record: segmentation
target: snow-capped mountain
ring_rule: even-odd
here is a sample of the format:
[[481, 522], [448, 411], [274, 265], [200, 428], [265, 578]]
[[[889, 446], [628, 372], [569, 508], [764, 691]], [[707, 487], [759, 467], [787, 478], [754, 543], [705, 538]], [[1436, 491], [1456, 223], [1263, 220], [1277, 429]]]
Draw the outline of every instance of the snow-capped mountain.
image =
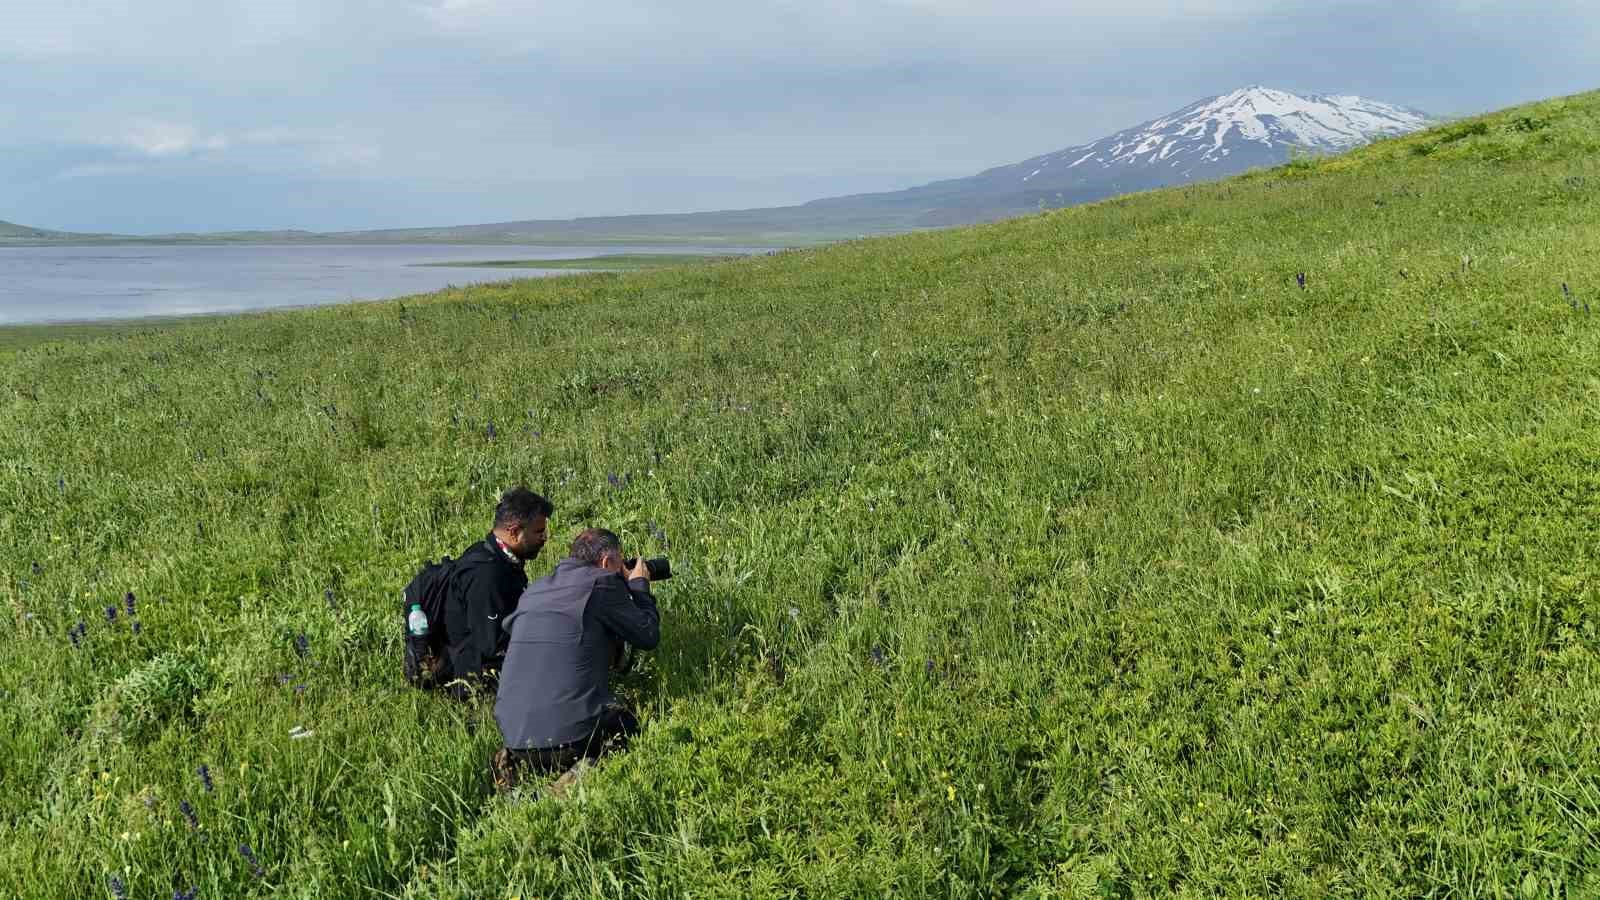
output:
[[918, 225], [946, 225], [996, 219], [1038, 210], [1083, 203], [1134, 191], [1235, 175], [1252, 168], [1283, 164], [1296, 150], [1335, 154], [1381, 137], [1399, 135], [1429, 127], [1435, 120], [1416, 110], [1349, 95], [1305, 95], [1257, 86], [1198, 101], [1173, 113], [1089, 143], [1046, 154], [963, 178], [937, 182], [902, 191], [815, 201], [802, 209], [852, 210], [867, 207], [917, 212]]
[[1182, 177], [1216, 177], [1256, 165], [1282, 163], [1294, 149], [1328, 153], [1341, 152], [1380, 137], [1400, 135], [1425, 128], [1433, 122], [1424, 112], [1348, 95], [1304, 95], [1256, 86], [1200, 101], [1171, 114], [1092, 143], [1059, 151], [984, 173], [1001, 177], [1015, 177], [1018, 187], [1043, 182], [1071, 184], [1082, 181], [1089, 173], [1111, 169], [1167, 168]]

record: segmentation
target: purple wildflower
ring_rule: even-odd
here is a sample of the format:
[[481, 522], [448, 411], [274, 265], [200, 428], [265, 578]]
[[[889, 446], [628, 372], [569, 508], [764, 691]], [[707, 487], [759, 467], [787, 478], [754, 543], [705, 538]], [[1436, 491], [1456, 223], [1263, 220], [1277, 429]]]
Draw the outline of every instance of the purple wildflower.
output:
[[295, 637], [294, 644], [295, 649], [298, 655], [303, 658], [309, 654], [309, 642], [307, 636], [302, 632]]
[[208, 793], [214, 792], [214, 783], [207, 764], [202, 764], [196, 770], [197, 774], [201, 780], [205, 790]]
[[281, 673], [277, 676], [277, 680], [280, 686], [286, 686], [292, 681], [292, 676], [286, 673]]
[[885, 654], [882, 648], [878, 646], [871, 647], [869, 655], [872, 662], [877, 665], [883, 665], [885, 661]]
[[192, 806], [189, 801], [184, 800], [180, 802], [180, 812], [185, 818], [192, 831], [198, 831], [199, 827], [198, 819]]
[[37, 561], [32, 561], [32, 571], [33, 575], [37, 576], [42, 573], [42, 569], [40, 565]]
[[307, 686], [303, 683], [297, 683], [292, 690], [298, 695], [303, 695]]
[[68, 635], [74, 647], [79, 647], [82, 639], [86, 631], [86, 625], [80, 620], [76, 625], [68, 631]]
[[615, 489], [620, 489], [622, 485], [621, 479], [619, 477], [616, 473], [608, 473], [607, 478], [609, 485]]
[[108, 878], [110, 891], [117, 900], [127, 900], [127, 896], [126, 886], [118, 875], [114, 874]]
[[173, 894], [173, 900], [197, 900], [198, 896], [198, 886], [192, 886], [186, 891], [175, 888]]
[[935, 671], [935, 663], [933, 659], [930, 658], [926, 660], [925, 667], [925, 673], [930, 677], [934, 675]]
[[136, 613], [136, 598], [134, 593], [130, 591], [126, 593], [124, 600], [126, 611], [129, 616], [134, 616]]
[[1307, 275], [1303, 272], [1297, 273], [1297, 281], [1298, 285], [1301, 289], [1305, 289], [1307, 285]]
[[117, 618], [118, 612], [118, 607], [114, 604], [105, 608], [105, 616], [108, 623], [114, 624]]
[[134, 635], [139, 635], [142, 631], [141, 623], [137, 619], [131, 621], [131, 630]]
[[487, 426], [486, 433], [488, 440], [495, 440], [497, 433], [493, 420], [490, 420]]
[[248, 844], [241, 844], [239, 847], [239, 852], [244, 859], [251, 865], [254, 875], [258, 880], [264, 878], [265, 874], [258, 860]]
[[324, 598], [326, 603], [330, 610], [337, 611], [338, 607], [335, 592], [331, 586], [325, 590]]

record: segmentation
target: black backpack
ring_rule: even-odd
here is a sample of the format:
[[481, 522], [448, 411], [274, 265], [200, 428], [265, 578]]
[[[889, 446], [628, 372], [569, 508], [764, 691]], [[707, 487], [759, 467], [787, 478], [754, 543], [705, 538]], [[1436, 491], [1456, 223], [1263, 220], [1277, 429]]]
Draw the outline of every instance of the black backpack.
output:
[[[445, 611], [451, 577], [454, 572], [455, 561], [446, 555], [438, 563], [428, 560], [404, 589], [402, 601], [402, 626], [405, 643], [404, 672], [406, 680], [415, 686], [425, 689], [445, 684], [453, 678], [447, 652], [448, 638], [445, 627]], [[413, 636], [406, 621], [413, 605], [420, 605], [428, 620], [428, 635], [420, 637]]]

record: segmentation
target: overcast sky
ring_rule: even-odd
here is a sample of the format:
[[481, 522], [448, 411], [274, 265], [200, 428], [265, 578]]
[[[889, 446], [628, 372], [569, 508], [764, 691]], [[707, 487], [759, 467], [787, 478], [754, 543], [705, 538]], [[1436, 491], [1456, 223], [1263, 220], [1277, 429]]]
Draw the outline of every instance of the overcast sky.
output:
[[326, 230], [776, 205], [956, 177], [1094, 139], [1206, 97], [1251, 84], [1317, 93], [1354, 93], [1443, 115], [1465, 114], [1600, 87], [1600, 3], [1595, 0], [1097, 0], [1052, 3], [1033, 0], [78, 0], [73, 2], [0, 1], [0, 220], [59, 229], [134, 232], [296, 227]]

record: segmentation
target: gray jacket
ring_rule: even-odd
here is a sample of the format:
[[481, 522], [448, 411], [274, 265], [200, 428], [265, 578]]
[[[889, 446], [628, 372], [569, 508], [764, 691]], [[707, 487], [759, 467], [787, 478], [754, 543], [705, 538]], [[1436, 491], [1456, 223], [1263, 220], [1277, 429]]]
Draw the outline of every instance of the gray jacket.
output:
[[652, 649], [659, 643], [659, 613], [644, 578], [627, 584], [622, 576], [568, 556], [559, 562], [552, 573], [528, 585], [513, 611], [501, 623], [510, 641], [500, 675], [494, 714], [509, 749], [551, 748], [587, 740], [604, 708], [616, 700], [609, 690], [609, 668], [613, 642], [620, 639], [640, 649]]

